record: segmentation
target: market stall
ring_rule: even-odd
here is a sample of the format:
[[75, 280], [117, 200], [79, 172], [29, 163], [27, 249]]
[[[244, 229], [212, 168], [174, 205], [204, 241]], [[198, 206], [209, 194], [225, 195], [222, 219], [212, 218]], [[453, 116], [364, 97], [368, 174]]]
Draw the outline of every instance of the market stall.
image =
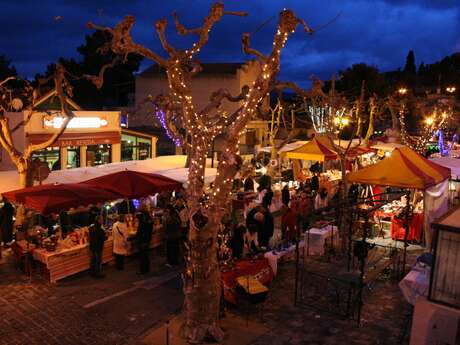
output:
[[[448, 179], [450, 176], [450, 169], [445, 168], [434, 163], [426, 159], [407, 147], [402, 147], [394, 150], [390, 156], [375, 164], [358, 171], [350, 173], [347, 177], [349, 182], [359, 183], [369, 185], [386, 186], [423, 191], [422, 205], [413, 209], [415, 213], [423, 212], [423, 216], [418, 215], [412, 216], [411, 224], [418, 228], [414, 230], [414, 237], [423, 230], [420, 229], [423, 223], [425, 241], [429, 246], [431, 243], [431, 233], [429, 229], [429, 225], [433, 219], [437, 218], [447, 210], [447, 197]], [[393, 232], [395, 239], [398, 239], [400, 225], [395, 218], [397, 214], [403, 212], [405, 204], [411, 200], [403, 200], [400, 204], [399, 210], [393, 210], [392, 220]], [[420, 222], [420, 217], [423, 217], [423, 222]]]
[[[42, 272], [53, 282], [68, 276], [88, 269], [90, 264], [89, 235], [88, 227], [92, 215], [98, 214], [104, 217], [107, 230], [107, 239], [104, 244], [102, 263], [112, 260], [112, 235], [110, 229], [116, 215], [120, 212], [126, 214], [126, 221], [128, 232], [128, 240], [136, 237], [137, 227], [136, 208], [130, 199], [140, 198], [144, 197], [143, 203], [148, 207], [153, 220], [151, 247], [158, 246], [162, 241], [161, 220], [161, 209], [154, 208], [147, 202], [152, 200], [146, 197], [162, 192], [178, 191], [183, 188], [181, 183], [163, 176], [131, 171], [124, 171], [104, 176], [85, 182], [79, 183], [37, 186], [15, 191], [4, 193], [2, 197], [14, 203], [22, 204], [28, 209], [33, 209], [39, 214], [44, 215], [45, 222], [44, 226], [31, 222], [21, 230], [24, 240], [16, 241], [13, 249], [18, 259], [25, 257], [31, 257], [39, 263]], [[128, 255], [137, 251], [134, 240], [126, 242]], [[72, 207], [71, 213], [66, 211]]]
[[261, 284], [266, 285], [270, 284], [275, 276], [266, 258], [262, 257], [263, 258], [244, 259], [238, 260], [230, 265], [225, 266], [221, 268], [224, 299], [233, 304], [237, 304], [237, 297], [236, 293], [237, 279], [244, 276], [251, 276], [258, 280]]

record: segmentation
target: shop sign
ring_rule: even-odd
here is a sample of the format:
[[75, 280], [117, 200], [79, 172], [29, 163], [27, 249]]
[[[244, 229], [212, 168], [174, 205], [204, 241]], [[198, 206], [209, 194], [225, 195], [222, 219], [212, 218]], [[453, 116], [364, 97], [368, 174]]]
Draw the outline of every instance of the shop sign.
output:
[[[100, 128], [105, 127], [109, 124], [106, 117], [75, 117], [71, 119], [67, 126], [68, 129], [74, 128], [81, 129], [86, 128], [84, 129], [93, 128]], [[43, 122], [44, 128], [52, 128], [57, 129], [61, 128], [64, 122], [65, 118], [60, 116], [44, 115]]]

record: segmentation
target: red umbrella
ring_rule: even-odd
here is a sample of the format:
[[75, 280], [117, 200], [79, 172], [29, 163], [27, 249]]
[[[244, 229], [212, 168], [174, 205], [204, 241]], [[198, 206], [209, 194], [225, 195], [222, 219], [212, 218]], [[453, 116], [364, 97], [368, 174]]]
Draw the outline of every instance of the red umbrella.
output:
[[155, 194], [162, 191], [170, 191], [182, 189], [182, 184], [177, 181], [161, 175], [127, 170], [122, 171], [106, 175], [82, 182], [79, 184], [92, 186], [119, 194], [119, 196], [128, 199], [132, 199]]
[[45, 185], [26, 188], [14, 191], [3, 193], [3, 197], [10, 201], [23, 203], [26, 207], [34, 209], [42, 214], [48, 214], [54, 212], [59, 212], [73, 207], [84, 206], [95, 203], [109, 201], [119, 199], [120, 195], [110, 191], [83, 184], [75, 183], [71, 184]]

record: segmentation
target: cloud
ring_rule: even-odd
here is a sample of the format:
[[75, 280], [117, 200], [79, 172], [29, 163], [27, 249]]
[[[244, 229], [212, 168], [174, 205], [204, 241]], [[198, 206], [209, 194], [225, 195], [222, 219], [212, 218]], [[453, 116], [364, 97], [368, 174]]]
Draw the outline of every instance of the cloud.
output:
[[[292, 8], [298, 16], [303, 18], [318, 31], [311, 37], [300, 30], [291, 37], [282, 56], [281, 79], [293, 79], [302, 84], [308, 84], [308, 77], [312, 74], [327, 78], [354, 63], [364, 62], [378, 66], [382, 71], [402, 67], [409, 48], [415, 51], [417, 63], [429, 63], [460, 49], [460, 1], [456, 0], [346, 0], [323, 0], [319, 1], [289, 0], [275, 0], [233, 1], [227, 0], [224, 5], [229, 9], [247, 11], [250, 15], [246, 17], [225, 16], [215, 27], [211, 33], [209, 42], [200, 55], [201, 61], [245, 61], [248, 57], [241, 52], [241, 36], [243, 32], [252, 32], [252, 45], [265, 53], [269, 52], [276, 27], [277, 14], [284, 7]], [[136, 24], [133, 30], [135, 40], [163, 54], [153, 27], [154, 21], [177, 11], [183, 23], [191, 27], [199, 25], [208, 11], [212, 0], [170, 0], [166, 1], [134, 0], [130, 2], [118, 0], [67, 0], [15, 1], [11, 0], [2, 6], [0, 17], [3, 29], [0, 35], [0, 54], [5, 54], [10, 58], [20, 74], [30, 76], [43, 71], [48, 63], [55, 61], [60, 57], [79, 57], [76, 48], [84, 42], [84, 36], [91, 32], [84, 26], [89, 20], [105, 25], [113, 25], [127, 14], [136, 15]], [[188, 48], [192, 38], [178, 37], [169, 16], [170, 26], [166, 34], [174, 45]], [[56, 21], [56, 15], [63, 18]], [[143, 67], [150, 63], [144, 62]]]

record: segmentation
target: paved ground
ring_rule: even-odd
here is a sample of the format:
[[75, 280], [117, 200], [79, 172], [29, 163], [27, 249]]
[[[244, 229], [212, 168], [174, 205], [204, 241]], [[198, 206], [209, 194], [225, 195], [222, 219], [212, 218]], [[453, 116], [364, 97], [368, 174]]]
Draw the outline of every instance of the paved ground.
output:
[[292, 265], [286, 265], [281, 267], [279, 274], [270, 291], [269, 297], [261, 311], [255, 315], [250, 315], [251, 319], [256, 319], [271, 330], [250, 344], [253, 345], [294, 345], [298, 344], [311, 345], [332, 345], [336, 344], [359, 345], [389, 345], [406, 344], [407, 339], [401, 341], [401, 333], [405, 326], [406, 318], [410, 310], [409, 305], [404, 300], [395, 282], [386, 280], [378, 281], [366, 297], [363, 310], [361, 326], [359, 328], [356, 322], [339, 317], [333, 312], [326, 312], [306, 306], [293, 307], [293, 293], [294, 269]]
[[[94, 279], [83, 273], [54, 285], [44, 282], [35, 274], [31, 281], [14, 269], [10, 258], [0, 262], [0, 345], [23, 345], [46, 344], [73, 345], [88, 344], [115, 345], [164, 344], [163, 340], [157, 344], [148, 340], [149, 330], [162, 325], [179, 310], [182, 304], [182, 295], [177, 272], [165, 268], [161, 258], [154, 257], [154, 271], [147, 277], [136, 275], [137, 264], [134, 259], [129, 260], [125, 271], [121, 273], [109, 267], [105, 269], [106, 277], [102, 279]], [[259, 308], [249, 308], [231, 309], [227, 314], [228, 318], [248, 319], [251, 328], [258, 324], [263, 332], [252, 338], [250, 345], [341, 344], [392, 344], [406, 344], [407, 340], [400, 342], [401, 335], [410, 307], [403, 299], [396, 282], [385, 277], [376, 282], [367, 293], [360, 328], [354, 322], [340, 317], [333, 313], [314, 309], [309, 306], [293, 306], [295, 268], [292, 262], [280, 265], [278, 275], [271, 287], [267, 301]], [[245, 322], [239, 322], [237, 332], [248, 332]]]
[[0, 345], [28, 345], [54, 345], [105, 344], [110, 345], [135, 344], [139, 335], [179, 310], [182, 304], [182, 295], [178, 273], [167, 269], [155, 257], [154, 264], [155, 270], [148, 276], [136, 275], [137, 263], [134, 258], [128, 260], [125, 271], [119, 272], [110, 267], [105, 268], [106, 277], [102, 279], [94, 279], [83, 273], [55, 284], [45, 282], [35, 273], [30, 280], [15, 269], [11, 257], [7, 256], [0, 265]]

